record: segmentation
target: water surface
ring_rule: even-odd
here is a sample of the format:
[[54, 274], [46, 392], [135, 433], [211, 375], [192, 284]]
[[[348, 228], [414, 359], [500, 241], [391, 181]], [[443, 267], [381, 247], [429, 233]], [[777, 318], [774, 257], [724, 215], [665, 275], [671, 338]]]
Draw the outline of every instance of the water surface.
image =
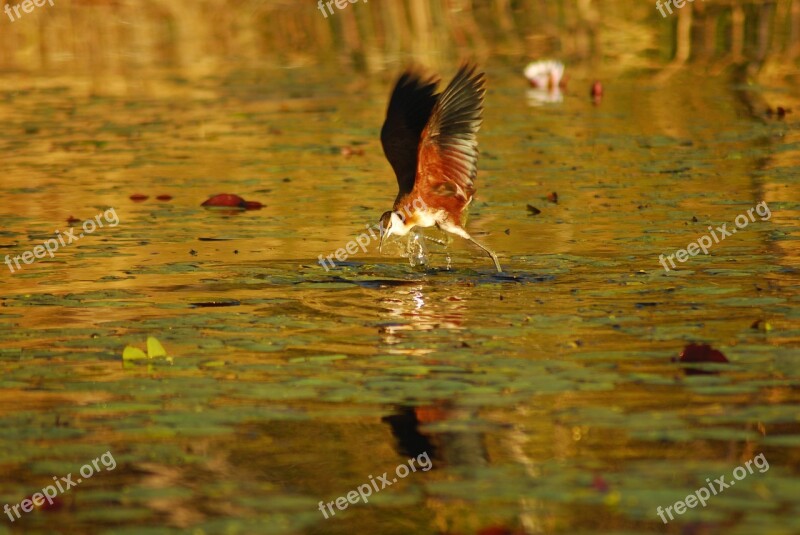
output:
[[[117, 463], [63, 494], [55, 506], [0, 523], [0, 533], [393, 533], [796, 533], [800, 528], [798, 389], [800, 382], [800, 274], [797, 117], [767, 116], [766, 107], [799, 105], [786, 76], [749, 84], [735, 70], [704, 76], [689, 67], [662, 78], [652, 70], [576, 63], [563, 103], [534, 106], [521, 75], [522, 59], [490, 58], [477, 194], [468, 225], [471, 234], [497, 251], [505, 273], [497, 275], [487, 255], [457, 240], [446, 251], [432, 246], [429, 267], [411, 267], [397, 245], [381, 256], [375, 243], [327, 272], [317, 262], [375, 224], [397, 191], [377, 138], [391, 81], [403, 64], [391, 61], [378, 74], [344, 76], [334, 64], [280, 68], [232, 59], [226, 69], [187, 81], [179, 69], [147, 69], [147, 88], [123, 92], [102, 84], [88, 91], [82, 73], [26, 78], [7, 73], [0, 99], [2, 162], [0, 253], [13, 257], [112, 208], [120, 223], [106, 226], [13, 273], [2, 265], [0, 297], [0, 504], [15, 504], [108, 451]], [[655, 513], [763, 452], [770, 465], [665, 526]], [[433, 464], [326, 521], [318, 507], [425, 452]], [[667, 273], [658, 261], [763, 202], [771, 212]], [[685, 366], [673, 361], [689, 342], [708, 343], [725, 354], [729, 364]], [[216, 193], [233, 193], [264, 204], [264, 209], [238, 212], [203, 209], [201, 203]], [[145, 349], [148, 336], [159, 339], [171, 358], [122, 361], [126, 345]], [[588, 86], [602, 76], [606, 95], [598, 105], [588, 98]], [[441, 63], [445, 78], [455, 72], [456, 60]]]

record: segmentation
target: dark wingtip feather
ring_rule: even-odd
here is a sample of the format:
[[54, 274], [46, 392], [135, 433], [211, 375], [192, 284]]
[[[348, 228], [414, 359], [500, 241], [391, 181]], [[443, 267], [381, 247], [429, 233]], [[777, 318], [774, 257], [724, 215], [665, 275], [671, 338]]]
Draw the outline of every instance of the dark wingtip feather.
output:
[[381, 130], [381, 141], [385, 154], [396, 174], [400, 193], [411, 191], [415, 182], [417, 159], [417, 150], [421, 136], [439, 96], [436, 92], [439, 79], [425, 75], [422, 70], [414, 66], [408, 66], [397, 81], [391, 94], [385, 120]]

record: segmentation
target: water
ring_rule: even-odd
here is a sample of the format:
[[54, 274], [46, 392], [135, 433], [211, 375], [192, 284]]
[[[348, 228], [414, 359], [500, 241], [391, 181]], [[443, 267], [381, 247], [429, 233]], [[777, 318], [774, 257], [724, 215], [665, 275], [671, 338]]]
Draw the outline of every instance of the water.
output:
[[[362, 234], [391, 206], [397, 187], [377, 140], [388, 91], [399, 64], [380, 75], [343, 76], [334, 66], [279, 69], [234, 60], [224, 71], [187, 82], [177, 69], [152, 70], [142, 91], [86, 90], [76, 72], [46, 84], [8, 75], [0, 99], [3, 154], [0, 254], [19, 255], [91, 218], [105, 224], [53, 253], [0, 276], [0, 505], [17, 503], [108, 452], [116, 461], [57, 497], [55, 505], [0, 522], [0, 533], [661, 533], [794, 533], [800, 529], [798, 390], [800, 274], [797, 117], [766, 116], [766, 103], [799, 108], [793, 89], [779, 76], [756, 86], [726, 75], [698, 76], [689, 69], [659, 80], [647, 69], [604, 77], [605, 98], [594, 104], [587, 92], [599, 69], [577, 64], [562, 103], [532, 104], [518, 61], [490, 60], [477, 195], [467, 227], [474, 237], [497, 252], [505, 272], [498, 275], [486, 253], [456, 238], [446, 248], [428, 242], [425, 266], [402, 256], [406, 241], [396, 240], [379, 256], [376, 240], [327, 271], [317, 262]], [[671, 505], [760, 454], [769, 463], [665, 526], [655, 511]], [[414, 471], [327, 520], [318, 508], [400, 466], [425, 454], [433, 467]], [[741, 229], [666, 273], [658, 258], [674, 253], [765, 201], [770, 217], [757, 214]], [[689, 342], [710, 343], [731, 362], [688, 366], [672, 361]], [[264, 203], [262, 210], [207, 210], [199, 204], [221, 192]], [[146, 351], [148, 336], [160, 340], [169, 358], [122, 360], [127, 345]], [[455, 71], [456, 62], [442, 66], [446, 78]]]

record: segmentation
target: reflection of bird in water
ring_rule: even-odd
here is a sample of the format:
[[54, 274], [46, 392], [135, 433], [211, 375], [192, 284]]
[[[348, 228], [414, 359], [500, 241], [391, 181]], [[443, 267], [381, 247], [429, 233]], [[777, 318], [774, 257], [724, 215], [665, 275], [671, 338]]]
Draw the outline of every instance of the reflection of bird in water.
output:
[[[426, 452], [431, 460], [432, 469], [440, 471], [450, 469], [452, 474], [458, 474], [467, 485], [473, 485], [484, 477], [477, 474], [481, 469], [490, 465], [489, 453], [486, 444], [486, 431], [465, 425], [463, 429], [443, 432], [420, 430], [421, 426], [433, 424], [456, 424], [460, 422], [467, 423], [478, 418], [478, 409], [474, 407], [464, 408], [455, 407], [450, 401], [439, 401], [427, 406], [399, 406], [394, 414], [383, 418], [383, 422], [388, 423], [397, 442], [396, 449], [401, 456], [418, 456]], [[470, 514], [464, 515], [465, 504], [458, 505], [434, 496], [429, 498], [428, 506], [435, 515], [442, 534], [453, 535], [462, 535], [467, 527], [475, 528], [485, 520]], [[523, 531], [500, 525], [492, 525], [468, 531], [480, 535], [523, 535]]]
[[430, 439], [419, 431], [420, 422], [417, 417], [415, 408], [403, 406], [398, 408], [397, 413], [381, 418], [383, 422], [388, 423], [391, 428], [392, 434], [397, 441], [396, 449], [401, 455], [410, 456], [417, 456], [425, 452], [427, 452], [431, 458], [436, 458], [437, 451]]
[[492, 259], [498, 272], [502, 271], [495, 253], [471, 237], [465, 228], [467, 210], [476, 191], [474, 183], [477, 173], [477, 133], [481, 124], [485, 91], [485, 75], [473, 65], [464, 64], [442, 93], [435, 94], [437, 81], [424, 78], [412, 70], [406, 71], [398, 80], [391, 96], [385, 121], [381, 133], [381, 141], [385, 154], [396, 174], [399, 190], [392, 210], [381, 215], [381, 243], [391, 235], [404, 236], [415, 227], [423, 228], [432, 226], [470, 241], [485, 251]]
[[[451, 401], [445, 400], [422, 406], [398, 406], [394, 414], [385, 417], [381, 420], [390, 426], [392, 434], [396, 441], [395, 449], [400, 456], [415, 457], [427, 452], [433, 469], [439, 471], [449, 469], [468, 485], [481, 481], [486, 475], [481, 468], [498, 466], [504, 461], [491, 458], [487, 444], [487, 429], [467, 424], [481, 418], [478, 407], [459, 407]], [[538, 499], [524, 497], [519, 500], [520, 509], [514, 518], [509, 515], [507, 526], [494, 519], [495, 523], [470, 531], [479, 535], [515, 535], [547, 533], [546, 524], [547, 510]], [[465, 509], [448, 501], [435, 497], [430, 497], [428, 507], [436, 513], [438, 523], [446, 527], [441, 533], [461, 535], [465, 526], [476, 527], [474, 523], [483, 524], [486, 519], [480, 515], [464, 514]], [[539, 477], [537, 466], [525, 450], [531, 435], [514, 426], [501, 434], [502, 440], [493, 442], [495, 446], [502, 444], [502, 457], [509, 455], [530, 478], [535, 479]], [[449, 423], [453, 431], [419, 429], [426, 425]]]
[[562, 89], [565, 88], [567, 79], [564, 75], [564, 67], [563, 63], [553, 60], [543, 60], [530, 63], [524, 70], [525, 77], [529, 80], [531, 87], [528, 91], [529, 104], [536, 106], [543, 104], [563, 102], [563, 98]]

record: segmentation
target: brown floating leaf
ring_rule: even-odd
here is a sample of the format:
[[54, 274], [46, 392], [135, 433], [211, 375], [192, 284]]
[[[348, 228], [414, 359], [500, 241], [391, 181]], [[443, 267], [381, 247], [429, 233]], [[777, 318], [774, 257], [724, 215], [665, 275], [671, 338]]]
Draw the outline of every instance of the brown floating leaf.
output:
[[216, 301], [200, 302], [196, 302], [190, 303], [191, 306], [197, 308], [220, 307], [227, 307], [238, 306], [242, 303], [237, 300], [231, 300], [227, 301]]
[[558, 202], [558, 194], [555, 192], [551, 192], [546, 197], [548, 201], [557, 204]]
[[156, 199], [160, 201], [167, 201], [172, 200], [173, 197], [171, 195], [163, 194], [156, 197]]
[[245, 204], [245, 208], [248, 210], [259, 210], [263, 208], [265, 206], [261, 203], [256, 201], [246, 201]]
[[528, 211], [530, 212], [529, 215], [537, 215], [541, 213], [541, 210], [529, 204], [527, 206]]
[[131, 201], [137, 202], [141, 202], [150, 198], [146, 195], [142, 194], [133, 194], [129, 197]]
[[778, 106], [774, 111], [772, 107], [767, 107], [767, 115], [771, 117], [774, 114], [776, 114], [778, 118], [784, 118], [787, 113], [791, 113], [792, 110], [790, 108], [786, 108], [782, 106]]

